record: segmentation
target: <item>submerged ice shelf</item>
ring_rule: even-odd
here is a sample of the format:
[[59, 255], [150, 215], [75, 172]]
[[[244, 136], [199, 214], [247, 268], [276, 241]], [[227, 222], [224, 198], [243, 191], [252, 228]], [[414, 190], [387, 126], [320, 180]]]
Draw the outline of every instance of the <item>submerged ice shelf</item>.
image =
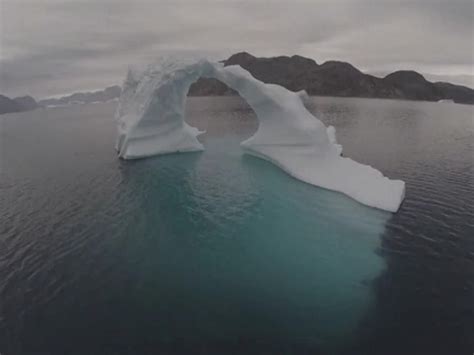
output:
[[307, 110], [302, 102], [303, 93], [294, 93], [278, 85], [264, 83], [256, 79], [248, 72], [239, 66], [226, 66], [206, 60], [180, 59], [168, 59], [159, 61], [143, 70], [132, 69], [128, 71], [116, 116], [118, 123], [118, 133], [116, 148], [121, 158], [130, 159], [175, 152], [197, 151], [204, 149], [197, 137], [201, 132], [184, 121], [185, 102], [190, 85], [201, 77], [215, 78], [237, 91], [255, 112], [259, 122], [258, 130], [253, 136], [241, 143], [244, 152], [269, 160], [294, 177], [307, 183], [343, 193], [361, 203], [370, 206], [393, 212], [397, 211], [404, 197], [405, 185], [403, 181], [389, 179], [376, 169], [341, 156], [342, 146], [337, 144], [334, 126], [327, 127]]

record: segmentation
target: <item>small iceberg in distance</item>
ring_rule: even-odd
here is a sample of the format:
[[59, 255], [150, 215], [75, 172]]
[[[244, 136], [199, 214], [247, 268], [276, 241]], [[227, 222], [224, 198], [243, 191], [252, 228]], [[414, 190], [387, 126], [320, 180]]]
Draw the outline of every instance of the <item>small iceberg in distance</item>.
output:
[[304, 92], [294, 93], [276, 84], [266, 84], [256, 79], [248, 72], [239, 66], [227, 66], [204, 59], [177, 58], [168, 58], [160, 60], [144, 69], [129, 69], [123, 88], [116, 114], [118, 125], [118, 133], [116, 148], [121, 158], [131, 159], [176, 152], [198, 151], [205, 149], [196, 137], [202, 132], [187, 124], [184, 119], [185, 102], [190, 85], [201, 77], [217, 79], [238, 92], [255, 112], [259, 122], [259, 127], [253, 136], [240, 144], [246, 153], [268, 160], [278, 166], [292, 176], [307, 183], [342, 193], [365, 205], [393, 212], [397, 211], [404, 197], [406, 184], [400, 180], [390, 180], [379, 171], [369, 166], [341, 156], [342, 148], [336, 141], [335, 128], [326, 126], [306, 109], [302, 101]]
[[440, 103], [455, 103], [454, 100], [450, 99], [441, 99], [436, 102]]

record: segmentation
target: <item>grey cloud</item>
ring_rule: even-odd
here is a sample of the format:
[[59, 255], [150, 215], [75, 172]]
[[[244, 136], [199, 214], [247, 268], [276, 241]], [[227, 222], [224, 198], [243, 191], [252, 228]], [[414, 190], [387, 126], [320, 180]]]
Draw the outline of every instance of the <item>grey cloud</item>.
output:
[[428, 74], [456, 78], [472, 76], [473, 4], [470, 0], [397, 0], [273, 1], [150, 1], [118, 0], [114, 1], [70, 0], [2, 0], [1, 11], [0, 91], [5, 94], [18, 95], [27, 93], [40, 97], [76, 90], [103, 86], [120, 82], [128, 65], [161, 54], [178, 51], [206, 53], [218, 58], [223, 58], [237, 51], [246, 50], [258, 55], [300, 54], [312, 57], [319, 62], [330, 59], [346, 60], [369, 71], [394, 70], [403, 67], [416, 69]]

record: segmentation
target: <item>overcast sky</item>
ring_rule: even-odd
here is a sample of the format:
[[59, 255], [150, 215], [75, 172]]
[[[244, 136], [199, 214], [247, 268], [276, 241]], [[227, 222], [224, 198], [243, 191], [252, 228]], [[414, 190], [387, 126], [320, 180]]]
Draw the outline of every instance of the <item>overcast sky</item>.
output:
[[258, 56], [288, 55], [299, 54], [313, 58], [319, 63], [332, 59], [348, 61], [363, 71], [381, 74], [399, 69], [414, 69], [435, 80], [445, 80], [474, 86], [473, 47], [474, 28], [473, 24], [474, 0], [392, 0], [224, 1], [188, 0], [184, 1], [90, 0], [0, 0], [0, 93], [12, 96], [29, 94], [39, 98], [82, 90], [95, 89], [122, 82], [128, 65], [151, 60], [154, 56], [177, 52], [206, 54], [219, 59], [244, 50]]

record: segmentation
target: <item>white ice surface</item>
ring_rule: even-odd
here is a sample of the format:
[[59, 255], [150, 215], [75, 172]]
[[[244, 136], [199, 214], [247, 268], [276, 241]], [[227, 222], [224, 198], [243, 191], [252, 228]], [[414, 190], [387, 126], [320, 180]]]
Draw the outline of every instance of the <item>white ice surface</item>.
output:
[[294, 177], [307, 183], [343, 193], [363, 204], [393, 212], [397, 211], [404, 197], [405, 185], [403, 181], [389, 179], [376, 169], [341, 156], [342, 148], [336, 141], [335, 128], [331, 126], [327, 127], [307, 110], [302, 103], [304, 92], [295, 93], [277, 85], [264, 83], [256, 79], [248, 72], [239, 66], [225, 66], [203, 59], [163, 59], [144, 69], [130, 69], [126, 78], [116, 115], [118, 122], [118, 136], [116, 146], [121, 158], [130, 159], [175, 152], [181, 152], [202, 150], [203, 146], [196, 138], [201, 132], [184, 121], [185, 101], [190, 85], [200, 77], [216, 78], [238, 92], [254, 110], [258, 118], [259, 126], [256, 133], [241, 144], [245, 152], [269, 160]]

